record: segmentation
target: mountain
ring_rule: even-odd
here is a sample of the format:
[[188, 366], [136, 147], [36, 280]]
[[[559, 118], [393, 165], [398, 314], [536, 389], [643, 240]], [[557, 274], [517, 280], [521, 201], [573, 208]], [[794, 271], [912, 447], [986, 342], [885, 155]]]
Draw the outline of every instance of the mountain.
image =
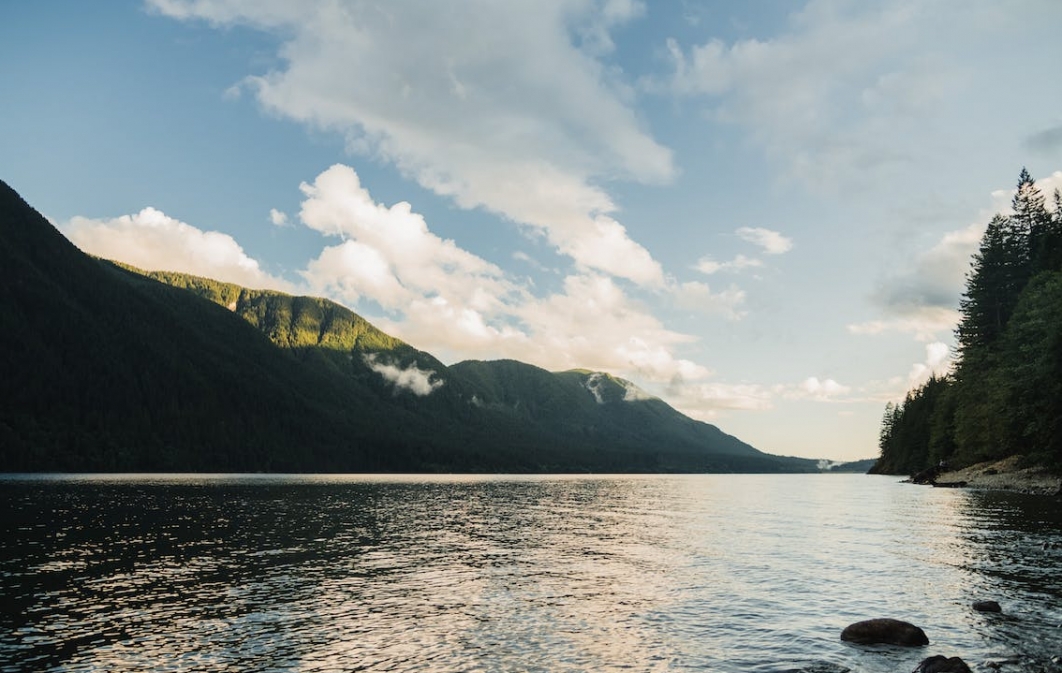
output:
[[859, 460], [834, 464], [829, 466], [825, 471], [837, 473], [854, 473], [865, 474], [869, 472], [877, 462], [877, 458]]
[[257, 290], [178, 273], [147, 272], [82, 254], [11, 189], [0, 182], [0, 462], [4, 471], [263, 471], [664, 472], [815, 471], [813, 461], [767, 455], [712, 426], [689, 418], [622, 379], [583, 370], [553, 373], [516, 361], [464, 362], [447, 367], [436, 358], [378, 330], [360, 316], [328, 300]]

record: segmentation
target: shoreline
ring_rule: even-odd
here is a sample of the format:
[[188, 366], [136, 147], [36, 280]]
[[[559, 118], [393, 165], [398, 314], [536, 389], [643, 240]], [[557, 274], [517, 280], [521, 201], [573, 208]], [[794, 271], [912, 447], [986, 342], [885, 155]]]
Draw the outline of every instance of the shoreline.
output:
[[959, 470], [946, 470], [938, 475], [936, 481], [939, 486], [959, 482], [965, 482], [965, 487], [984, 490], [1000, 490], [1040, 495], [1054, 496], [1062, 494], [1062, 476], [1049, 472], [1042, 467], [1019, 468], [1023, 456], [1012, 456], [1003, 460], [980, 463]]

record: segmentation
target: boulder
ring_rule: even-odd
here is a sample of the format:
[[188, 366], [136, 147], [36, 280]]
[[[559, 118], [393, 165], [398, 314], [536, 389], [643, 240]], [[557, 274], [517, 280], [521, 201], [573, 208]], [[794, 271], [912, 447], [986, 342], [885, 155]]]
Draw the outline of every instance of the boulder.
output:
[[989, 600], [974, 601], [972, 605], [974, 610], [981, 612], [986, 612], [1001, 613], [1002, 611], [1000, 604], [998, 602]]
[[968, 666], [961, 658], [957, 657], [946, 658], [940, 654], [924, 659], [915, 670], [914, 673], [971, 673], [971, 669]]
[[888, 618], [879, 618], [858, 622], [850, 625], [841, 632], [841, 640], [861, 644], [884, 644], [904, 646], [923, 646], [929, 643], [927, 636], [922, 629], [907, 622]]

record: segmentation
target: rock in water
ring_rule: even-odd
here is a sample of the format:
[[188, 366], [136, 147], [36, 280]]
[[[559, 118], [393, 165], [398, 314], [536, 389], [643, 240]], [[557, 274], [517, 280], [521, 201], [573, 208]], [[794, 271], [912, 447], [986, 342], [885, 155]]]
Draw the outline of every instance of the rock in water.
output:
[[947, 658], [941, 655], [936, 655], [931, 657], [924, 659], [915, 670], [914, 673], [971, 673], [971, 669], [968, 666], [961, 658], [957, 657]]
[[999, 602], [988, 600], [983, 601], [975, 601], [972, 605], [973, 609], [980, 612], [988, 612], [1001, 613], [1002, 611]]
[[904, 646], [923, 646], [930, 642], [922, 629], [907, 622], [888, 618], [879, 618], [858, 622], [850, 625], [842, 631], [841, 640], [861, 644], [886, 644]]

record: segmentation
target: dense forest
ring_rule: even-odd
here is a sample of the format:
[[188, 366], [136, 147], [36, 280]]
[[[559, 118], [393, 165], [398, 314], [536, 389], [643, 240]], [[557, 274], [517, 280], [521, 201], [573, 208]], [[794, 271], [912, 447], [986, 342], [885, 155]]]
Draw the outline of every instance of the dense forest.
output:
[[516, 361], [445, 363], [379, 330], [353, 311], [327, 300], [252, 289], [183, 274], [145, 271], [84, 255], [6, 185], [0, 182], [0, 471], [391, 472], [815, 472], [815, 461], [766, 454], [709, 424], [694, 420], [618, 378], [587, 371], [551, 372]]
[[1030, 463], [1062, 470], [1062, 194], [1055, 190], [1051, 207], [1031, 176], [1023, 168], [1012, 203], [1013, 214], [995, 216], [988, 224], [973, 262], [960, 303], [961, 320], [956, 331], [957, 349], [955, 364], [947, 375], [934, 377], [920, 387], [909, 392], [901, 404], [887, 404], [880, 434], [881, 456], [873, 471], [888, 474], [914, 474], [944, 461], [956, 467], [1019, 455]]

